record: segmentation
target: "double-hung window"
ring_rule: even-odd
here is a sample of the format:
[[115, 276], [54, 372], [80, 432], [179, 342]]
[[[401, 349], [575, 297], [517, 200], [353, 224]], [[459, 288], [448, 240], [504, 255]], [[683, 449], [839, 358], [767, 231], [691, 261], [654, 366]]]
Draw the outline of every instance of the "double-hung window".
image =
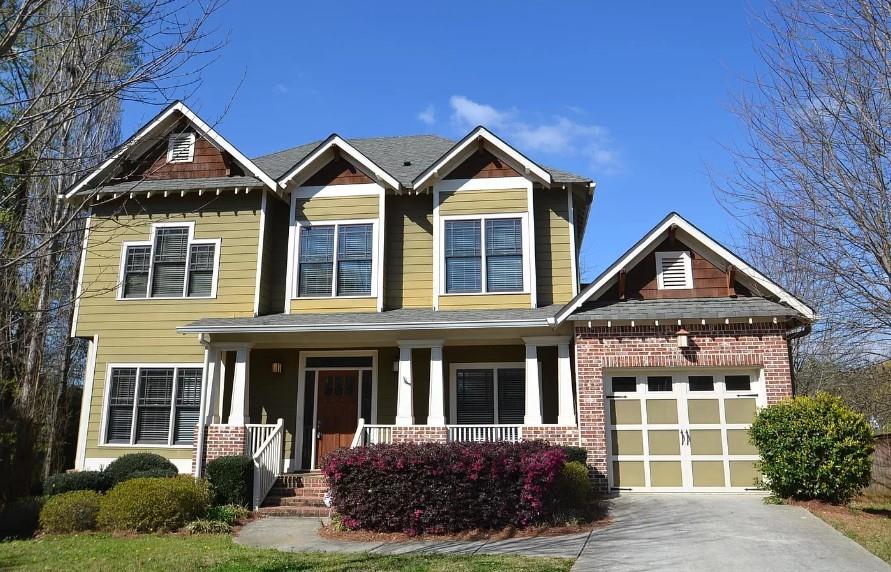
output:
[[373, 223], [358, 223], [354, 224], [337, 223], [329, 225], [304, 226], [300, 228], [298, 250], [297, 297], [364, 296], [372, 296], [373, 272], [374, 228]]
[[125, 243], [120, 298], [146, 298], [213, 297], [215, 288], [215, 273], [219, 252], [219, 240], [197, 240], [192, 238], [192, 225], [156, 225], [151, 242]]
[[489, 366], [481, 365], [458, 366], [454, 371], [455, 411], [455, 422], [460, 425], [493, 424], [523, 424], [525, 408], [525, 370], [522, 364], [510, 364]]
[[111, 368], [109, 382], [104, 442], [110, 444], [165, 445], [191, 445], [199, 414], [202, 368], [191, 366], [128, 366]]
[[445, 220], [443, 225], [444, 243], [445, 293], [503, 293], [524, 291], [523, 221], [521, 217], [482, 218]]

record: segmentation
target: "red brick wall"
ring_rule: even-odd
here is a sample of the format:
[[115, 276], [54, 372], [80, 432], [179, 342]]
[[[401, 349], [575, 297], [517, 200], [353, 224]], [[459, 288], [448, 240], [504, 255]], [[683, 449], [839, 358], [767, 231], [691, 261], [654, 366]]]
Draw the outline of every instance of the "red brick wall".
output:
[[394, 426], [392, 429], [392, 443], [445, 443], [448, 439], [448, 435], [446, 427], [442, 426]]
[[[208, 425], [205, 429], [205, 445], [204, 454], [205, 458], [204, 465], [208, 462], [220, 457], [245, 454], [246, 448], [246, 427], [241, 425]], [[197, 442], [193, 446], [193, 472], [195, 465], [195, 456], [197, 452]]]
[[564, 446], [579, 446], [579, 431], [577, 427], [573, 426], [545, 425], [540, 426], [522, 426], [522, 438], [525, 440], [537, 440], [546, 441], [552, 444]]
[[578, 386], [581, 435], [582, 446], [588, 450], [588, 462], [596, 471], [595, 479], [600, 489], [606, 489], [607, 464], [605, 406], [603, 379], [603, 369], [648, 367], [659, 368], [736, 367], [752, 366], [763, 368], [768, 402], [773, 403], [791, 395], [792, 389], [787, 344], [782, 325], [766, 324], [744, 324], [684, 326], [690, 333], [690, 347], [682, 350], [676, 346], [676, 326], [619, 326], [610, 328], [605, 326], [577, 327], [575, 331], [576, 355], [576, 377]]

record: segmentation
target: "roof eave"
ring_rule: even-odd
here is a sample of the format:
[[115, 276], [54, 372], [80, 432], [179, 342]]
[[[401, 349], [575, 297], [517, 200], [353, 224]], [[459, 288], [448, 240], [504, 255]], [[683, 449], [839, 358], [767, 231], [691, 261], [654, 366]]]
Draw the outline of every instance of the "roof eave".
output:
[[182, 334], [221, 333], [292, 333], [378, 331], [461, 329], [477, 329], [539, 327], [548, 327], [553, 325], [552, 319], [548, 318], [519, 320], [491, 320], [424, 322], [404, 322], [380, 324], [376, 323], [286, 324], [244, 326], [240, 325], [189, 325], [178, 327], [177, 332]]

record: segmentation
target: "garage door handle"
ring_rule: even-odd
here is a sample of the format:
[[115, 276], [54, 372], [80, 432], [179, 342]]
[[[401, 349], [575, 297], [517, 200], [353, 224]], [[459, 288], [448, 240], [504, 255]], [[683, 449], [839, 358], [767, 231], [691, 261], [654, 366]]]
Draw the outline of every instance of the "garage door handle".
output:
[[680, 430], [681, 442], [681, 446], [685, 445], [685, 437], [684, 430]]
[[687, 445], [691, 445], [691, 438], [689, 430], [687, 430], [686, 433], [687, 441]]

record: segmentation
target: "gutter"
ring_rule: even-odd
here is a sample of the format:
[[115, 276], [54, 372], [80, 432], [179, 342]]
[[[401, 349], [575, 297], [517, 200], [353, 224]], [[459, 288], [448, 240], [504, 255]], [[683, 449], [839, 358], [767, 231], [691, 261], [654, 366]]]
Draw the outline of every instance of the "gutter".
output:
[[310, 324], [249, 325], [189, 325], [178, 327], [176, 331], [183, 334], [194, 333], [313, 333], [319, 332], [396, 331], [411, 329], [422, 329], [433, 330], [462, 328], [471, 329], [497, 328], [538, 327], [548, 327], [554, 325], [554, 317], [531, 320], [496, 320], [457, 322], [422, 322], [378, 323]]
[[793, 365], [792, 344], [792, 340], [800, 338], [810, 334], [812, 330], [812, 322], [808, 322], [797, 331], [789, 330], [786, 335], [788, 356], [788, 360], [790, 371], [790, 377], [792, 393], [793, 398], [796, 394], [796, 375]]

